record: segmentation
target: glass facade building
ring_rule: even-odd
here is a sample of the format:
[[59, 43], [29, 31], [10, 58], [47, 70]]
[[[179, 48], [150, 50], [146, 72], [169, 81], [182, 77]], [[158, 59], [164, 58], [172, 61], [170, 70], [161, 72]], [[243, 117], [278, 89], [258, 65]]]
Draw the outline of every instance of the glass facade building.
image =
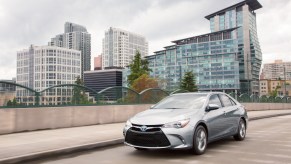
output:
[[149, 60], [151, 70], [151, 75], [163, 80], [165, 85], [164, 88], [170, 90], [174, 90], [178, 88], [182, 77], [186, 71], [193, 71], [196, 75], [198, 88], [202, 91], [218, 91], [248, 93], [248, 92], [257, 93], [259, 92], [258, 84], [260, 67], [261, 67], [261, 52], [258, 40], [256, 28], [256, 13], [253, 11], [262, 7], [258, 1], [254, 0], [247, 0], [234, 5], [204, 17], [210, 21], [210, 27], [211, 33], [178, 40], [172, 41], [175, 45], [164, 47], [165, 49], [154, 53], [154, 55], [145, 57]]
[[210, 28], [211, 32], [215, 32], [221, 30], [237, 27], [237, 30], [233, 31], [231, 34], [237, 38], [238, 51], [238, 55], [240, 80], [240, 93], [259, 94], [259, 74], [262, 62], [262, 55], [259, 42], [257, 33], [256, 16], [255, 10], [262, 8], [262, 5], [256, 0], [246, 0], [239, 3], [226, 8], [204, 17], [210, 21]]
[[155, 52], [155, 55], [147, 56], [147, 58], [150, 64], [150, 68], [152, 69], [151, 76], [161, 79], [165, 83], [164, 89], [171, 90], [178, 89], [181, 79], [186, 71], [191, 71], [196, 74], [197, 85], [200, 91], [234, 91], [239, 89], [239, 63], [237, 57], [237, 40], [231, 36], [231, 32], [236, 28], [225, 30], [184, 39], [173, 41], [174, 45], [165, 47], [165, 50]]

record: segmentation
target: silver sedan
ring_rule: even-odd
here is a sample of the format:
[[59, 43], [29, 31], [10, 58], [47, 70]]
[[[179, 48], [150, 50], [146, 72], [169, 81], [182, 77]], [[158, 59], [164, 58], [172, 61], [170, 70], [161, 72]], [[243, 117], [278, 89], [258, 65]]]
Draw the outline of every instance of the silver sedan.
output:
[[155, 149], [161, 149], [165, 148], [172, 149], [189, 149], [195, 154], [199, 155], [204, 153], [208, 143], [227, 137], [233, 136], [235, 140], [241, 141], [245, 139], [248, 120], [247, 113], [243, 106], [229, 95], [221, 92], [210, 92], [208, 93], [189, 93], [175, 94], [167, 97], [149, 109], [139, 113], [127, 121], [123, 131], [125, 138], [125, 144], [133, 147], [138, 150]]

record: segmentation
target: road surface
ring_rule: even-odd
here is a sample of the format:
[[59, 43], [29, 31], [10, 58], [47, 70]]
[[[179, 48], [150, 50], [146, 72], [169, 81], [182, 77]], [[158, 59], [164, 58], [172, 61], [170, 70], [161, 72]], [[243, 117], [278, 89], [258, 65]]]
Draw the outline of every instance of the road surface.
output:
[[36, 164], [40, 163], [45, 164], [139, 164], [146, 163], [169, 164], [174, 163], [193, 164], [197, 163], [210, 164], [215, 164], [219, 163], [230, 164], [234, 163], [237, 164], [253, 163], [262, 164], [260, 163], [269, 164], [273, 163], [276, 164], [284, 164], [291, 163], [291, 116], [281, 116], [272, 118], [257, 120], [249, 122], [246, 139], [243, 141], [234, 141], [231, 137], [214, 143], [209, 144], [206, 153], [200, 156], [190, 154], [186, 151], [160, 150], [142, 151], [138, 151], [128, 146], [120, 145], [97, 149], [83, 152], [70, 154], [33, 161], [25, 162], [31, 164]]

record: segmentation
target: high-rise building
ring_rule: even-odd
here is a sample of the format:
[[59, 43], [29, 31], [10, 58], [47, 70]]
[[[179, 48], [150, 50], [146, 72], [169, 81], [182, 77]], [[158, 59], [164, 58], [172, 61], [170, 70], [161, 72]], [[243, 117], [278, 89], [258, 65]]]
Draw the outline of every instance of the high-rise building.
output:
[[174, 45], [167, 46], [164, 50], [158, 51], [153, 55], [146, 57], [149, 61], [150, 67], [153, 71], [151, 75], [160, 78], [166, 82], [166, 88], [170, 90], [179, 88], [179, 85], [185, 71], [193, 71], [197, 77], [197, 83], [199, 90], [232, 92], [233, 91], [243, 93], [259, 93], [259, 73], [261, 65], [261, 52], [258, 40], [256, 28], [256, 15], [254, 11], [262, 7], [260, 3], [256, 0], [246, 0], [209, 15], [205, 17], [210, 21], [210, 25], [211, 33], [181, 39], [173, 41]]
[[240, 84], [240, 88], [241, 92], [246, 93], [244, 92], [259, 93], [259, 74], [261, 66], [262, 59], [262, 55], [259, 43], [257, 32], [256, 15], [255, 10], [262, 8], [262, 5], [256, 0], [246, 0], [218, 11], [204, 17], [210, 21], [210, 28], [211, 32], [214, 32], [227, 29], [234, 28], [238, 28], [230, 34], [237, 38], [238, 51], [237, 55], [239, 63]]
[[144, 37], [138, 34], [137, 34], [120, 29], [110, 27], [108, 31], [105, 32], [105, 38], [103, 39], [102, 62], [102, 70], [106, 67], [124, 67], [128, 66], [131, 62], [137, 50], [140, 52], [142, 57], [144, 57], [148, 55], [148, 43]]
[[[81, 52], [77, 50], [70, 49], [53, 46], [34, 46], [32, 45], [27, 49], [17, 52], [17, 72], [16, 83], [26, 86], [37, 91], [41, 91], [49, 87], [61, 84], [74, 84], [76, 78], [81, 75]], [[60, 104], [66, 102], [70, 102], [72, 95], [72, 88], [54, 88], [49, 90], [42, 94], [41, 104]], [[33, 96], [31, 92], [23, 88], [17, 87], [16, 92], [16, 96], [20, 102], [28, 104], [33, 104], [34, 102]]]
[[284, 62], [281, 60], [275, 60], [274, 63], [267, 63], [263, 65], [263, 68], [261, 74], [261, 79], [269, 79], [276, 80], [274, 79], [280, 80], [278, 79], [285, 80], [291, 80], [291, 62]]
[[149, 66], [152, 70], [150, 75], [159, 79], [165, 84], [164, 88], [168, 90], [175, 90], [179, 88], [179, 85], [183, 76], [186, 71], [191, 71], [195, 73], [198, 87], [200, 91], [214, 91], [237, 92], [239, 89], [239, 63], [237, 59], [237, 39], [230, 34], [236, 29], [234, 28], [227, 30], [201, 35], [178, 40], [172, 41], [175, 45], [168, 46], [163, 50], [155, 52], [155, 55], [149, 56], [146, 57], [149, 62]]
[[52, 46], [65, 47], [63, 48], [73, 49], [81, 51], [81, 76], [83, 79], [83, 72], [91, 70], [91, 34], [88, 33], [86, 27], [76, 24], [68, 22], [66, 22], [65, 25], [63, 34], [56, 35], [56, 37], [52, 38], [48, 45]]

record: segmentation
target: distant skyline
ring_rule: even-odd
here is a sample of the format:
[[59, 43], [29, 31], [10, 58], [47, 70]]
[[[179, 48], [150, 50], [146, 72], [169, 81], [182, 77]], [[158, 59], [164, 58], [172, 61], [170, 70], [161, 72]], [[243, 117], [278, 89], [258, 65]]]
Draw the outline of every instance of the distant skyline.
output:
[[[140, 0], [122, 0], [118, 1], [108, 0], [85, 0], [81, 1], [75, 0], [62, 0], [58, 1], [46, 0], [0, 0], [0, 19], [1, 23], [0, 30], [0, 79], [10, 79], [16, 76], [16, 52], [27, 48], [31, 43], [38, 46], [47, 45], [51, 38], [64, 30], [64, 23], [68, 21], [85, 26], [91, 35], [92, 43], [92, 52], [91, 56], [92, 70], [94, 57], [101, 54], [102, 50], [102, 38], [104, 38], [104, 32], [110, 27], [116, 27], [145, 36], [149, 43], [149, 55], [152, 55], [154, 51], [162, 50], [165, 46], [172, 45], [171, 41], [174, 40], [202, 34], [211, 32], [208, 20], [203, 17], [207, 15], [236, 3], [241, 2], [241, 0], [226, 0], [222, 1], [212, 0]], [[258, 35], [263, 55], [263, 63], [270, 63], [277, 59], [281, 59], [284, 61], [290, 61], [291, 49], [291, 0], [285, 0], [275, 1], [273, 0], [257, 0], [262, 4], [263, 8], [256, 11], [257, 15], [257, 23]]]

